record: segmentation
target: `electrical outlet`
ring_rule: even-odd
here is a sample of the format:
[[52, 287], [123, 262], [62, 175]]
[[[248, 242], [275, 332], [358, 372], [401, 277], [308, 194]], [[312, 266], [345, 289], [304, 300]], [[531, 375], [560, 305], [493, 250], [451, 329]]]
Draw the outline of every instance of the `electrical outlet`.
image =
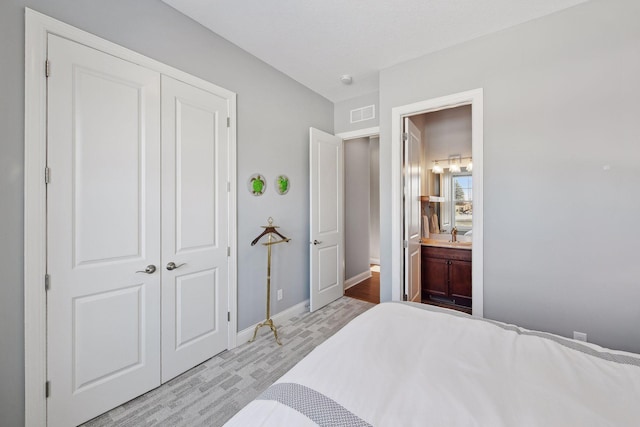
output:
[[573, 333], [573, 338], [580, 341], [587, 342], [587, 334], [583, 332], [579, 332], [575, 331]]
[[278, 289], [277, 294], [277, 300], [279, 301], [283, 299], [283, 291], [282, 289]]

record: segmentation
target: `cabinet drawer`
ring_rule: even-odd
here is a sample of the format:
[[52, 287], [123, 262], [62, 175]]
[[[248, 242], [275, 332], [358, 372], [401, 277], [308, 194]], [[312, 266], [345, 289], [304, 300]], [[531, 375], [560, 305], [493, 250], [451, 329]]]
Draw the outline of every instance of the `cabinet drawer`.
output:
[[472, 250], [462, 249], [447, 248], [428, 246], [422, 246], [422, 257], [425, 258], [425, 257], [447, 259], [451, 260], [472, 261]]

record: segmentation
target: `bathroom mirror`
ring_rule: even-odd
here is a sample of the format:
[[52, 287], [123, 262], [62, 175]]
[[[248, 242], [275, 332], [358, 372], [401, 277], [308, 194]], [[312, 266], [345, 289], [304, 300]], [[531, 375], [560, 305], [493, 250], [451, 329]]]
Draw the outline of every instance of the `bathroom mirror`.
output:
[[[427, 217], [430, 225], [429, 229], [430, 233], [441, 234], [449, 234], [454, 226], [458, 229], [458, 235], [463, 235], [472, 231], [473, 206], [473, 181], [472, 172], [463, 167], [460, 172], [451, 172], [446, 168], [442, 174], [433, 173], [430, 169], [427, 185], [430, 196], [439, 196], [442, 201], [425, 203], [423, 207], [423, 216]], [[436, 221], [437, 227], [435, 226], [434, 221]]]

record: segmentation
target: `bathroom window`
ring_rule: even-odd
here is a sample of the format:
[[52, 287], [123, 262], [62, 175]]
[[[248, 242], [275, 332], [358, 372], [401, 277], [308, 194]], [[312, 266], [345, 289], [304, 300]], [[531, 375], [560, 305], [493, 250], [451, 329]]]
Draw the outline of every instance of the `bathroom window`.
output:
[[442, 232], [449, 233], [455, 225], [460, 235], [472, 230], [473, 199], [472, 184], [472, 173], [464, 170], [462, 172], [452, 173], [446, 169], [443, 178], [443, 193], [445, 196], [445, 201], [441, 203], [442, 215], [441, 213], [440, 227]]
[[473, 195], [472, 190], [472, 175], [469, 171], [460, 173], [452, 174], [452, 183], [451, 187], [452, 191], [452, 198], [451, 196], [453, 212], [452, 224], [457, 228], [459, 232], [472, 230]]

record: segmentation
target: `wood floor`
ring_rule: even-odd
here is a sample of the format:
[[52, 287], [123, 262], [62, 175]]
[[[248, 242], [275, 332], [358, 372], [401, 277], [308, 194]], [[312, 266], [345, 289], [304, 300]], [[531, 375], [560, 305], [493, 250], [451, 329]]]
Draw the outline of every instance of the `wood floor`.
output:
[[376, 304], [380, 304], [380, 273], [375, 271], [371, 271], [372, 276], [364, 281], [345, 290], [345, 296]]
[[[369, 278], [345, 290], [345, 296], [376, 304], [380, 304], [380, 273], [375, 271], [371, 271], [372, 277]], [[471, 308], [457, 305], [448, 304], [441, 302], [427, 299], [423, 299], [421, 302], [425, 304], [433, 305], [447, 308], [463, 312], [469, 314], [473, 313], [472, 312]]]

